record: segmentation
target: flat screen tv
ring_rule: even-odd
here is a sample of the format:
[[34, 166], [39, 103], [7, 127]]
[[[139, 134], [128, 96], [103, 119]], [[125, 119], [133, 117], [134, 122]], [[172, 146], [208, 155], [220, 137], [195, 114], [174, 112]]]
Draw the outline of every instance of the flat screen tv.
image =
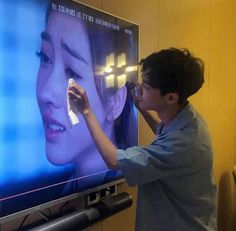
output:
[[137, 144], [137, 112], [132, 102], [127, 82], [137, 81], [138, 71], [138, 26], [133, 23], [74, 1], [42, 0], [0, 0], [0, 217], [1, 221], [15, 214], [76, 193], [85, 191], [103, 184], [122, 178], [122, 174], [118, 171], [113, 171], [107, 168], [91, 138], [82, 116], [76, 112], [75, 116], [76, 122], [71, 121], [69, 114], [67, 91], [69, 79], [72, 79], [81, 85], [86, 91], [94, 111], [104, 131], [118, 148], [125, 148]]

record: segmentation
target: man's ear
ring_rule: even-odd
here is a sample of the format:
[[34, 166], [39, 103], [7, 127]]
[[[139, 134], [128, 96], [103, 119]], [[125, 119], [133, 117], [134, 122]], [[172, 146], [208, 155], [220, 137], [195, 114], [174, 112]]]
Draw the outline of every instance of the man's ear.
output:
[[169, 104], [173, 104], [178, 103], [179, 97], [180, 96], [176, 93], [167, 93], [166, 97], [168, 105]]
[[127, 91], [126, 87], [121, 87], [123, 88], [119, 88], [115, 94], [111, 95], [108, 101], [107, 112], [107, 120], [109, 121], [113, 121], [119, 117], [122, 112], [126, 101], [127, 95]]

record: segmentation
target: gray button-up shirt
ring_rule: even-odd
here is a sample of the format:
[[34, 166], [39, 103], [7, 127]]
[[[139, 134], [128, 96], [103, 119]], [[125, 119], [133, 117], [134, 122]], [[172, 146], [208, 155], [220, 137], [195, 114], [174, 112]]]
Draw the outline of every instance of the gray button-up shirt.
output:
[[130, 186], [138, 185], [138, 194], [136, 224], [136, 230], [147, 231], [189, 231], [216, 230], [216, 187], [213, 179], [212, 170], [212, 146], [206, 123], [189, 102], [171, 122], [165, 129], [161, 122], [157, 128], [157, 136], [153, 143], [146, 147], [132, 147], [125, 150], [117, 150], [117, 157], [121, 171]]

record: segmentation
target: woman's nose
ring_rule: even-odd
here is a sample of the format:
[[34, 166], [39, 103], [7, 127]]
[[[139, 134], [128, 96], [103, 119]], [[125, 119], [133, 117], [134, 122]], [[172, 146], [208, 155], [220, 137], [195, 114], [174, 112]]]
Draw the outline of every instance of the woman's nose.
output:
[[63, 82], [60, 74], [55, 72], [51, 72], [48, 76], [47, 78], [43, 78], [42, 79], [43, 82], [40, 84], [38, 84], [42, 86], [37, 90], [39, 91], [38, 93], [40, 101], [45, 105], [50, 105], [57, 108], [62, 106], [67, 93], [67, 89], [64, 82]]

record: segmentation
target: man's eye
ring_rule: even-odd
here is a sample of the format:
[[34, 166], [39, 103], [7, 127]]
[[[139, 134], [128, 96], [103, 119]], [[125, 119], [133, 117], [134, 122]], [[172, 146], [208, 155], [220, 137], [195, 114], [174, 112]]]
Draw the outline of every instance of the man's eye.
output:
[[67, 67], [66, 72], [68, 78], [77, 79], [82, 79], [82, 77], [71, 69], [69, 67], [68, 69]]
[[37, 55], [40, 59], [40, 63], [45, 64], [49, 64], [47, 63], [51, 64], [51, 61], [48, 55], [41, 51], [40, 52], [36, 52]]

